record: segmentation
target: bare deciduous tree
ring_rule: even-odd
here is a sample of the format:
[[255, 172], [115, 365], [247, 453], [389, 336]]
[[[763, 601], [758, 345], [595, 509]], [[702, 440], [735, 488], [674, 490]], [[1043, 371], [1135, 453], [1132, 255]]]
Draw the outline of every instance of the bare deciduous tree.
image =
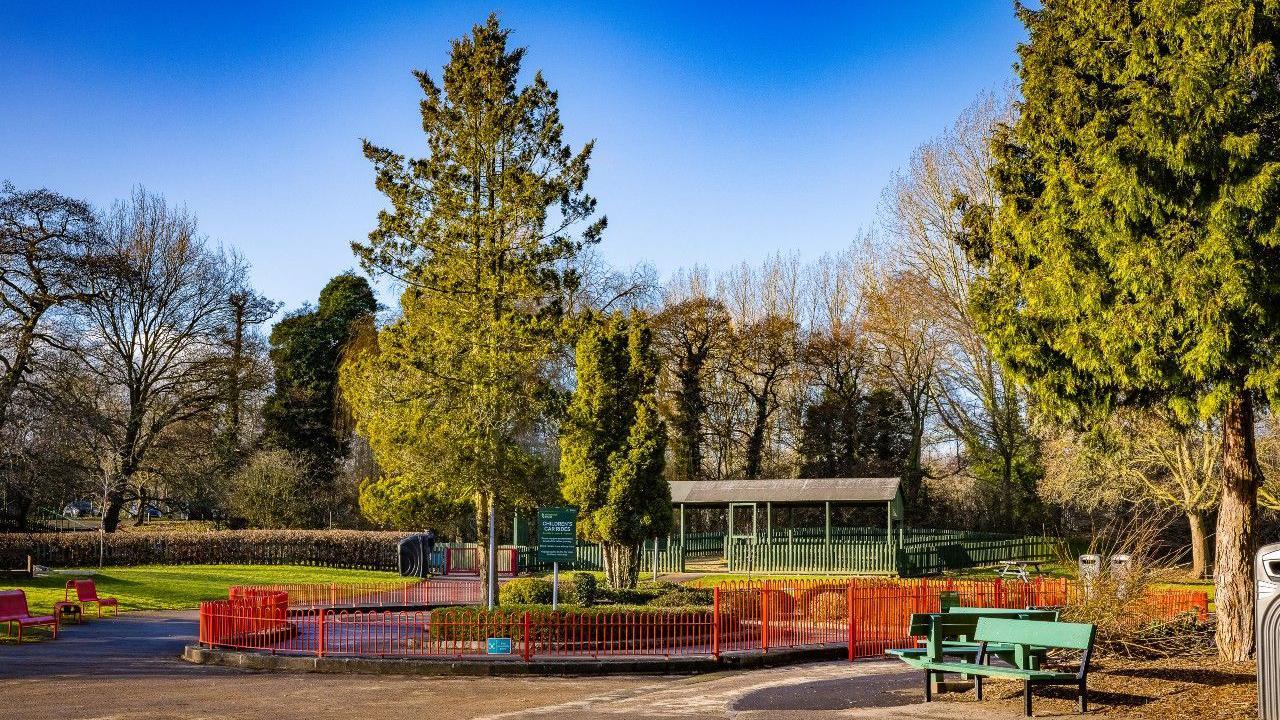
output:
[[209, 245], [198, 233], [195, 218], [184, 209], [170, 207], [163, 198], [138, 189], [127, 202], [117, 203], [103, 219], [103, 235], [114, 258], [114, 272], [94, 280], [80, 354], [84, 366], [95, 378], [100, 392], [76, 398], [88, 413], [109, 454], [104, 460], [104, 529], [114, 531], [125, 503], [139, 496], [138, 474], [148, 472], [147, 457], [169, 428], [207, 412], [225, 396], [226, 376], [222, 359], [225, 329], [232, 324], [231, 296], [243, 287], [243, 265]]

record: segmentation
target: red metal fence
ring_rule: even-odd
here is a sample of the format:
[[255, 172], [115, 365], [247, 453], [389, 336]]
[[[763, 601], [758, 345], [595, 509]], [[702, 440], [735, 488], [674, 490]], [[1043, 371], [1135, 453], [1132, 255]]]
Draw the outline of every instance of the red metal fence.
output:
[[[886, 649], [912, 645], [908, 627], [911, 613], [939, 611], [939, 592], [955, 591], [962, 605], [1012, 608], [1061, 606], [1076, 597], [1078, 586], [1065, 580], [1039, 580], [1031, 582], [857, 579], [848, 581], [739, 582], [716, 586], [711, 610], [656, 610], [652, 612], [610, 612], [600, 608], [557, 611], [488, 611], [478, 608], [450, 608], [446, 610], [343, 610], [341, 601], [326, 603], [321, 589], [328, 588], [331, 600], [408, 597], [417, 592], [431, 598], [431, 582], [408, 584], [396, 589], [372, 586], [285, 586], [251, 589], [254, 597], [291, 587], [287, 609], [277, 602], [233, 600], [201, 603], [200, 642], [208, 646], [319, 656], [465, 657], [488, 654], [488, 638], [510, 638], [512, 653], [523, 657], [702, 656], [803, 647], [847, 647], [849, 659], [881, 656]], [[1193, 611], [1201, 620], [1207, 618], [1207, 596], [1203, 592], [1169, 591], [1152, 593], [1137, 601], [1143, 614], [1158, 620]]]

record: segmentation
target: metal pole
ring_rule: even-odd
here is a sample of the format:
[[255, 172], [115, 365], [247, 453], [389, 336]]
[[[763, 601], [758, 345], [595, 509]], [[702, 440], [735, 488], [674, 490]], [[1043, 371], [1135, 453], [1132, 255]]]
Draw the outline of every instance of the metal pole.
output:
[[558, 561], [553, 561], [553, 577], [552, 600], [552, 609], [555, 610], [558, 604]]
[[653, 579], [656, 583], [658, 579], [658, 564], [659, 542], [658, 538], [655, 535], [653, 542]]
[[496, 494], [490, 497], [489, 519], [488, 557], [487, 568], [487, 605], [490, 610], [494, 608], [497, 598], [496, 555]]

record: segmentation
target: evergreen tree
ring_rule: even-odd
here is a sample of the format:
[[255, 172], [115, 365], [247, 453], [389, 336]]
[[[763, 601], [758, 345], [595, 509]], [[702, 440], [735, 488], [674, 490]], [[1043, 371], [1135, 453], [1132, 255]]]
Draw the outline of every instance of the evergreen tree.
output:
[[1217, 530], [1217, 643], [1223, 657], [1243, 660], [1254, 649], [1252, 559], [1259, 473], [1254, 445], [1253, 402], [1277, 396], [1280, 320], [1280, 202], [1280, 79], [1274, 53], [1280, 34], [1280, 5], [1244, 0], [1207, 0], [1186, 3], [1047, 0], [1038, 10], [1020, 9], [1031, 36], [1019, 49], [1022, 102], [1015, 122], [995, 134], [997, 208], [974, 208], [963, 242], [973, 257], [989, 263], [990, 272], [974, 290], [974, 312], [1000, 360], [1030, 387], [1044, 410], [1079, 421], [1104, 416], [1117, 405], [1166, 406], [1184, 419], [1220, 415], [1223, 429], [1222, 501]]
[[896, 395], [886, 390], [859, 392], [852, 396], [842, 395], [829, 389], [824, 391], [818, 401], [805, 409], [800, 442], [800, 478], [837, 478], [895, 476], [901, 473], [906, 464], [911, 428], [909, 415]]
[[[489, 507], [530, 497], [547, 463], [549, 406], [556, 403], [564, 297], [579, 281], [569, 268], [584, 244], [597, 241], [606, 221], [595, 218], [595, 200], [584, 191], [592, 144], [575, 154], [563, 140], [556, 95], [538, 72], [522, 87], [519, 75], [525, 50], [507, 48], [508, 33], [494, 16], [455, 42], [440, 86], [423, 72], [415, 73], [425, 95], [420, 107], [429, 156], [415, 160], [366, 142], [363, 150], [376, 169], [376, 186], [391, 202], [366, 242], [352, 245], [365, 267], [404, 282], [400, 319], [378, 333], [377, 342], [346, 366], [344, 389], [381, 468], [390, 476], [409, 476], [422, 492], [472, 498], [477, 511], [477, 533], [483, 542], [489, 541]], [[581, 237], [572, 231], [587, 222]]]
[[562, 491], [567, 500], [579, 508], [579, 531], [585, 540], [601, 543], [608, 582], [615, 588], [634, 587], [637, 581], [641, 543], [669, 531], [671, 523], [670, 489], [663, 475], [667, 431], [657, 411], [656, 386], [659, 361], [652, 347], [651, 332], [643, 322], [616, 314], [587, 329], [577, 344], [576, 359], [577, 383], [561, 436]]
[[704, 477], [703, 464], [704, 424], [708, 409], [706, 383], [715, 363], [724, 352], [730, 335], [730, 319], [723, 303], [718, 300], [696, 295], [662, 309], [655, 322], [656, 337], [671, 378], [670, 401], [673, 435], [671, 439], [674, 477], [680, 480], [698, 480]]
[[311, 505], [310, 512], [302, 514], [312, 526], [322, 524], [336, 503], [334, 481], [338, 462], [346, 455], [349, 433], [338, 393], [338, 369], [344, 351], [356, 335], [362, 322], [369, 322], [378, 305], [367, 279], [346, 272], [330, 280], [320, 294], [318, 306], [291, 313], [273, 327], [269, 340], [271, 348], [269, 354], [274, 370], [275, 388], [264, 407], [265, 440], [269, 445], [295, 453], [309, 471], [293, 475], [307, 484], [295, 493]]

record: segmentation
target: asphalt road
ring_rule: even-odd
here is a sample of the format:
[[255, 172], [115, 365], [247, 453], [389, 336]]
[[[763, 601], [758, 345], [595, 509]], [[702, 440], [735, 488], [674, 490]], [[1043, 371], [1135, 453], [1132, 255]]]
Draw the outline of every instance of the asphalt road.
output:
[[59, 640], [0, 647], [0, 719], [51, 720], [146, 718], [169, 720], [244, 718], [279, 720], [377, 720], [412, 717], [433, 720], [495, 720], [509, 718], [677, 718], [999, 718], [1005, 715], [969, 702], [937, 702], [924, 706], [916, 673], [904, 673], [897, 662], [825, 662], [754, 671], [716, 673], [693, 677], [507, 678], [402, 677], [254, 672], [190, 665], [178, 659], [183, 646], [196, 637], [196, 614], [188, 613], [127, 613], [119, 619], [94, 620], [82, 626], [68, 626]]

